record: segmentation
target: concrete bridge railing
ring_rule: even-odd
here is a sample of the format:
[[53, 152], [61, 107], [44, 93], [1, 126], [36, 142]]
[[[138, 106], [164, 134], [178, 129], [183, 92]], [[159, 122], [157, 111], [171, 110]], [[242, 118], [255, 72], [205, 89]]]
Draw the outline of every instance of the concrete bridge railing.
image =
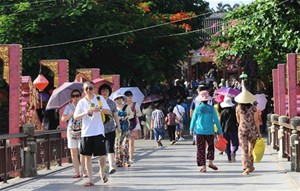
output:
[[295, 117], [291, 119], [287, 116], [280, 116], [277, 114], [268, 114], [267, 122], [268, 132], [268, 138], [267, 143], [271, 145], [273, 149], [277, 150], [279, 159], [283, 159], [284, 158], [291, 162], [291, 171], [300, 172], [300, 143], [299, 145], [300, 139], [300, 117]]

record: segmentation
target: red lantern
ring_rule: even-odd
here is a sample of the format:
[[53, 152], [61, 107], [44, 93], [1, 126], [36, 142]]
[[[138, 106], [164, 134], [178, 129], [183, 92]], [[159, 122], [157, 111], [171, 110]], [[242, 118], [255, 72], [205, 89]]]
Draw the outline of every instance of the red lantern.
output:
[[43, 91], [45, 89], [49, 83], [47, 79], [41, 74], [39, 74], [37, 78], [33, 81], [33, 83], [35, 86], [39, 91]]

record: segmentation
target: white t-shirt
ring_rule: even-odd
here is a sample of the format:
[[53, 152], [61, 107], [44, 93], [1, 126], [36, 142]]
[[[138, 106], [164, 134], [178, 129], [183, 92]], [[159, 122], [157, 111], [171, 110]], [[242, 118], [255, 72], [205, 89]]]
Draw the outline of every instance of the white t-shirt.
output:
[[173, 112], [177, 117], [180, 122], [181, 118], [184, 116], [185, 110], [183, 106], [182, 108], [182, 106], [178, 104], [174, 107]]
[[[92, 116], [86, 115], [82, 118], [82, 125], [81, 136], [84, 137], [88, 137], [92, 136], [101, 135], [99, 134], [105, 135], [104, 130], [104, 126], [102, 120], [101, 113], [99, 112], [94, 112]], [[90, 103], [86, 98], [82, 98], [77, 104], [74, 114], [75, 115], [77, 115], [86, 112], [90, 107]], [[110, 109], [106, 101], [103, 96], [100, 95], [100, 97], [102, 104], [102, 108], [105, 109]], [[99, 107], [99, 104], [95, 94], [91, 102], [95, 104], [95, 107]]]

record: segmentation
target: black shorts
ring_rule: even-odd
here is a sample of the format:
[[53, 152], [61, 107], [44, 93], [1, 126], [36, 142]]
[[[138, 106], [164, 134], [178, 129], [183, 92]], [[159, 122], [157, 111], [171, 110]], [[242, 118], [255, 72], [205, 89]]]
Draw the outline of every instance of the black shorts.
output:
[[95, 135], [97, 136], [86, 137], [82, 137], [81, 139], [80, 150], [80, 154], [90, 156], [99, 156], [106, 155], [105, 141], [105, 137], [102, 135]]
[[107, 153], [112, 153], [116, 152], [114, 150], [115, 138], [116, 134], [114, 130], [113, 132], [109, 132], [105, 134], [105, 138], [106, 142], [105, 140], [106, 149]]

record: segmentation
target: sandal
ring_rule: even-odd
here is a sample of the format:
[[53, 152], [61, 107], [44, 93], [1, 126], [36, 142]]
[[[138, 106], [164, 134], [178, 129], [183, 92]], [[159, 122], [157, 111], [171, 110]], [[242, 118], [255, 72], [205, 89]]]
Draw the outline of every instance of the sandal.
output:
[[72, 178], [80, 178], [80, 175], [73, 175]]
[[89, 176], [85, 173], [83, 173], [82, 176], [84, 178], [88, 177]]
[[244, 169], [243, 175], [248, 175], [250, 172], [248, 168], [245, 170]]
[[89, 187], [94, 186], [94, 183], [88, 182], [87, 182], [82, 186]]
[[109, 173], [110, 174], [112, 174], [116, 172], [116, 170], [114, 168], [110, 170]]
[[217, 166], [216, 166], [213, 164], [209, 164], [208, 167], [214, 170], [218, 170]]
[[109, 182], [108, 181], [108, 179], [106, 175], [102, 178], [103, 183]]
[[249, 169], [249, 173], [254, 171], [255, 169], [255, 167], [250, 167]]
[[200, 172], [205, 173], [206, 173], [206, 169], [205, 168], [201, 168], [200, 171]]

